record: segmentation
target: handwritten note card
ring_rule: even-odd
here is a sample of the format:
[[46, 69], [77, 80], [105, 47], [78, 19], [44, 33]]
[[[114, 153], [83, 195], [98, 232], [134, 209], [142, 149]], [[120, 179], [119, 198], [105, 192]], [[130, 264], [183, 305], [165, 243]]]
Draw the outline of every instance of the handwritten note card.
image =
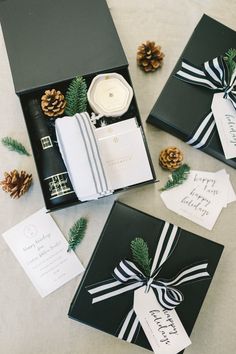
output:
[[68, 243], [50, 215], [46, 214], [46, 210], [43, 208], [3, 234], [4, 239], [25, 271], [28, 276], [42, 297], [46, 296], [85, 270], [74, 252], [67, 252]]
[[167, 208], [210, 230], [212, 229], [223, 208], [227, 206], [231, 202], [236, 200], [236, 196], [233, 189], [228, 175], [224, 169], [215, 173], [199, 171], [191, 171], [187, 180], [180, 186], [170, 190], [161, 193], [161, 197]]

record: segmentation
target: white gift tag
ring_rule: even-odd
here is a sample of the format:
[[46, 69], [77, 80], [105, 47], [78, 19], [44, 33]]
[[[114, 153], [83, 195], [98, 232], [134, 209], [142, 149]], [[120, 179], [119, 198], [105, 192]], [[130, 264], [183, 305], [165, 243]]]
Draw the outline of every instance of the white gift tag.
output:
[[213, 97], [212, 106], [211, 106], [214, 117], [219, 135], [226, 159], [236, 158], [236, 111], [233, 106], [229, 99], [223, 99], [224, 93], [216, 93]]
[[208, 172], [191, 170], [187, 180], [181, 185], [175, 188], [162, 192], [161, 197], [167, 208], [208, 229], [211, 230], [215, 224], [222, 210], [227, 204], [228, 187], [227, 180], [223, 177], [214, 173]]
[[157, 300], [153, 290], [150, 288], [148, 293], [145, 293], [145, 287], [142, 287], [134, 291], [134, 310], [140, 322], [146, 336], [155, 354], [177, 354], [191, 344], [191, 342], [175, 310], [167, 310], [161, 307]]

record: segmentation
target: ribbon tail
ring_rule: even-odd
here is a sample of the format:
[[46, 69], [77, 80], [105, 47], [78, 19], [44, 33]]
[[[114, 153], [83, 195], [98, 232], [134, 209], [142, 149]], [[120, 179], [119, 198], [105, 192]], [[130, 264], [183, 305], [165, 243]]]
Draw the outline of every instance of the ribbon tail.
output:
[[140, 323], [133, 308], [132, 308], [127, 315], [120, 329], [119, 328], [119, 332], [117, 335], [118, 338], [125, 340], [128, 342], [135, 342], [135, 340], [139, 332], [140, 328]]
[[198, 128], [191, 138], [186, 143], [197, 149], [200, 149], [205, 147], [209, 142], [211, 138], [214, 131], [215, 125], [216, 125], [212, 111], [210, 111], [203, 120]]

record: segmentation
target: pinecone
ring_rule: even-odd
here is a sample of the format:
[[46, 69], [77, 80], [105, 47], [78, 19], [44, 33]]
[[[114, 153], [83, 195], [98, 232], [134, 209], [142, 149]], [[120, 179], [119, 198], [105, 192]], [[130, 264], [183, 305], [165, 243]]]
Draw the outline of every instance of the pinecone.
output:
[[0, 184], [2, 187], [3, 191], [10, 193], [10, 195], [13, 199], [18, 198], [19, 198], [26, 192], [27, 192], [31, 185], [32, 181], [32, 175], [27, 174], [25, 171], [21, 171], [20, 173], [16, 170], [14, 170], [8, 173], [6, 171], [4, 174], [5, 179], [1, 181], [0, 180]]
[[182, 165], [183, 157], [183, 153], [176, 147], [167, 147], [167, 148], [161, 151], [159, 158], [159, 162], [161, 166], [165, 169], [172, 170], [174, 170], [178, 168]]
[[161, 52], [161, 48], [158, 44], [157, 46], [154, 41], [146, 41], [146, 43], [142, 43], [138, 48], [137, 57], [137, 62], [141, 69], [145, 71], [146, 72], [153, 72], [159, 68], [162, 64], [164, 56], [164, 53]]
[[46, 90], [44, 94], [41, 98], [41, 107], [45, 115], [49, 116], [50, 117], [56, 117], [63, 114], [66, 105], [66, 101], [63, 94], [58, 90], [58, 91], [54, 89], [50, 90]]

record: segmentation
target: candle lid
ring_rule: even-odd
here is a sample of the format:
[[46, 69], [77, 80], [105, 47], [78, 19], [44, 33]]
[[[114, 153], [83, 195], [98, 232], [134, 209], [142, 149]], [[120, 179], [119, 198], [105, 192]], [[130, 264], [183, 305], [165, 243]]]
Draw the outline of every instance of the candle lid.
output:
[[125, 113], [128, 109], [132, 99], [133, 95], [133, 91], [131, 87], [125, 79], [120, 74], [114, 73], [107, 74], [102, 74], [98, 75], [93, 79], [88, 91], [88, 100], [91, 107], [95, 113], [101, 114], [105, 116], [111, 116], [113, 117], [120, 116]]

